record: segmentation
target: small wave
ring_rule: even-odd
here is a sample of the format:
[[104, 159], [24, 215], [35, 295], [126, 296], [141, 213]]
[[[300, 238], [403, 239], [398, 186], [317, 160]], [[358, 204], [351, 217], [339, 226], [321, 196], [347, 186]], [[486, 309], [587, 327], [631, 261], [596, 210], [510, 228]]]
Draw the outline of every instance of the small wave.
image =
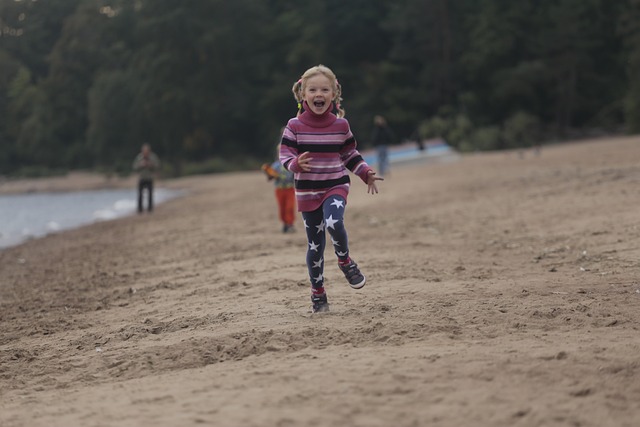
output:
[[119, 199], [113, 203], [112, 207], [110, 208], [96, 210], [93, 214], [93, 219], [99, 221], [103, 221], [115, 219], [134, 212], [136, 208], [136, 204], [135, 200], [131, 199]]
[[51, 221], [46, 224], [46, 230], [52, 232], [59, 231], [61, 228], [60, 224], [54, 221]]
[[114, 210], [121, 212], [129, 212], [135, 210], [136, 206], [136, 202], [134, 200], [130, 199], [122, 199], [117, 201], [116, 201], [113, 206]]
[[94, 220], [101, 221], [105, 221], [115, 219], [119, 216], [118, 215], [114, 210], [108, 209], [101, 209], [103, 210], [98, 210], [93, 213], [93, 216]]

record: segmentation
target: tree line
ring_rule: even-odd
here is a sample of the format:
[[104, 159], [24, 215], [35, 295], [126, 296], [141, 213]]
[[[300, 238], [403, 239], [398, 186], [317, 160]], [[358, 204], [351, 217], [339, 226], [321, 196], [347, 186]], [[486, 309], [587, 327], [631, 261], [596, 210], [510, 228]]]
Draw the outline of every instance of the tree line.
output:
[[358, 142], [366, 148], [373, 115], [382, 114], [401, 139], [442, 137], [460, 150], [489, 150], [526, 146], [538, 141], [559, 140], [590, 133], [640, 133], [640, 0], [327, 0], [311, 2], [275, 0], [0, 0], [0, 175], [76, 168], [129, 171], [130, 161], [144, 141], [150, 143], [175, 174], [188, 172], [185, 165], [203, 165], [200, 170], [242, 167], [273, 156], [281, 127], [297, 112], [290, 88], [306, 68], [321, 63], [334, 69], [343, 87], [344, 106]]

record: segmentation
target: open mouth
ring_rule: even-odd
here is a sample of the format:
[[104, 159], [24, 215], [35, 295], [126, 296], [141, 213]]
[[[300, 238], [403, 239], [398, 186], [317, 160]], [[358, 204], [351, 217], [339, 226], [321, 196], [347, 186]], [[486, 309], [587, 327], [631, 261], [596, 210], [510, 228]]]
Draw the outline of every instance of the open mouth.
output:
[[321, 108], [325, 106], [325, 101], [324, 101], [318, 100], [320, 101], [314, 101], [313, 104], [316, 108]]

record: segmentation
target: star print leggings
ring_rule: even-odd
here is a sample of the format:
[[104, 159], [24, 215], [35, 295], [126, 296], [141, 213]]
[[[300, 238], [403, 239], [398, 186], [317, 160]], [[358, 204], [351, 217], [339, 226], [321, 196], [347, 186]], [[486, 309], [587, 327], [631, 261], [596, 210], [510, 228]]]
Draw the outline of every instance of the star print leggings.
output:
[[308, 247], [306, 259], [313, 292], [319, 294], [324, 293], [324, 279], [323, 275], [324, 267], [324, 252], [326, 241], [326, 235], [325, 230], [329, 232], [334, 249], [337, 256], [340, 261], [346, 261], [349, 257], [347, 232], [343, 223], [346, 201], [342, 196], [330, 196], [324, 202], [322, 206], [315, 210], [310, 212], [302, 212], [308, 241]]

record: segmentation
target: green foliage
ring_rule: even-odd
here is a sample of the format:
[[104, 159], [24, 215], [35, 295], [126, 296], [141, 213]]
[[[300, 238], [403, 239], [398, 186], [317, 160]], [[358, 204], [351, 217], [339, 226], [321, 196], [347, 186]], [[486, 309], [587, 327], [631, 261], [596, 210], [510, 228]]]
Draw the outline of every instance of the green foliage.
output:
[[640, 85], [634, 85], [629, 92], [625, 99], [625, 115], [627, 124], [627, 128], [630, 133], [640, 133]]
[[11, 176], [18, 178], [38, 178], [58, 176], [65, 176], [68, 172], [68, 170], [61, 168], [51, 168], [44, 166], [35, 165], [33, 166], [23, 166], [19, 168], [12, 172]]
[[236, 159], [272, 157], [279, 130], [297, 112], [290, 88], [306, 68], [322, 62], [336, 71], [344, 90], [344, 106], [356, 138], [365, 146], [370, 135], [372, 116], [384, 114], [401, 141], [411, 135], [440, 136], [462, 150], [499, 149], [532, 144], [536, 138], [561, 138], [565, 132], [592, 128], [640, 130], [640, 0], [521, 0], [461, 0], [453, 2], [440, 0], [328, 0], [321, 2], [302, 2], [291, 0], [69, 0], [61, 1], [0, 1], [0, 174], [22, 168], [93, 168], [125, 174], [141, 144], [147, 141], [161, 157], [169, 175], [254, 166]]
[[131, 108], [134, 102], [135, 92], [139, 82], [124, 71], [116, 71], [98, 76], [88, 94], [89, 104], [89, 127], [87, 131], [87, 146], [96, 165], [108, 170], [111, 167], [117, 168], [118, 159], [125, 159], [131, 156], [131, 152], [136, 148], [130, 144], [131, 118], [134, 114]]
[[503, 146], [501, 129], [497, 126], [490, 126], [486, 127], [482, 127], [474, 130], [469, 140], [464, 143], [460, 148], [463, 151], [486, 151], [499, 149]]
[[[59, 40], [65, 20], [73, 15], [78, 5], [82, 0], [46, 1], [0, 1], [0, 26], [5, 26], [0, 33], [0, 45], [27, 67], [36, 81], [47, 76], [49, 72], [48, 57], [54, 46]], [[2, 62], [3, 68], [6, 63]]]
[[540, 124], [538, 118], [524, 111], [518, 111], [510, 117], [507, 120], [504, 125], [503, 135], [503, 139], [507, 148], [526, 147], [534, 145], [540, 138]]
[[624, 113], [627, 130], [631, 133], [640, 133], [640, 79], [637, 77], [640, 76], [640, 0], [632, 0], [627, 14], [622, 16], [619, 23], [619, 28], [624, 37], [626, 65], [626, 72], [628, 77], [629, 83], [628, 91], [624, 98]]
[[442, 138], [454, 147], [459, 148], [469, 146], [469, 140], [473, 131], [473, 125], [469, 118], [463, 114], [454, 114], [454, 110], [448, 106], [440, 110], [439, 114], [421, 123], [418, 129], [419, 136], [423, 139], [436, 138]]
[[5, 50], [0, 49], [0, 148], [0, 174], [5, 174], [12, 171], [16, 167], [15, 155], [16, 145], [13, 136], [16, 125], [9, 111], [11, 103], [12, 92], [17, 76], [24, 67]]

